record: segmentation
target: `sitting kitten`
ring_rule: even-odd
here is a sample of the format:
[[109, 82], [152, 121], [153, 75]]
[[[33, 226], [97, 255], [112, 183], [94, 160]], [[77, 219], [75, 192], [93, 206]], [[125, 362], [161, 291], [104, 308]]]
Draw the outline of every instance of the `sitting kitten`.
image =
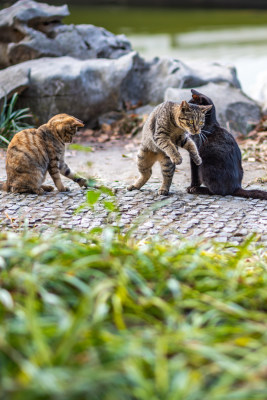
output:
[[180, 146], [187, 150], [194, 161], [197, 165], [201, 165], [201, 159], [198, 153], [197, 148], [190, 135], [200, 134], [201, 129], [205, 122], [205, 113], [211, 109], [211, 106], [201, 106], [189, 105], [185, 100], [180, 104], [168, 101], [166, 101], [155, 108], [149, 116], [143, 127], [141, 146], [137, 156], [137, 163], [140, 174], [139, 179], [132, 185], [128, 187], [128, 190], [139, 189], [146, 183], [151, 176], [153, 164], [158, 160], [161, 165], [161, 169], [163, 177], [163, 183], [158, 193], [161, 195], [168, 195], [176, 164], [181, 164], [182, 158], [177, 147]]
[[74, 135], [79, 127], [85, 126], [80, 120], [66, 114], [58, 114], [49, 120], [47, 124], [42, 125], [37, 129], [26, 129], [15, 134], [9, 145], [7, 150], [6, 163], [7, 181], [2, 185], [2, 189], [8, 191], [15, 193], [32, 193], [40, 195], [47, 191], [53, 191], [53, 186], [43, 185], [48, 170], [57, 188], [61, 192], [70, 190], [64, 186], [60, 177], [60, 173], [82, 186], [87, 186], [87, 180], [76, 175], [72, 172], [64, 160], [65, 143], [71, 143]]
[[[186, 190], [190, 193], [198, 194], [221, 195], [229, 195], [247, 198], [262, 199], [267, 199], [267, 192], [259, 190], [246, 190], [241, 187], [241, 183], [243, 176], [243, 170], [241, 162], [241, 152], [233, 136], [225, 129], [220, 126], [216, 118], [216, 114], [215, 107], [212, 101], [206, 96], [193, 89], [192, 90], [192, 98], [189, 102], [199, 105], [211, 105], [212, 107], [210, 112], [206, 114], [205, 125], [202, 132], [206, 135], [206, 140], [200, 142], [199, 138], [194, 139], [202, 159], [202, 165], [198, 168], [191, 159], [191, 186]], [[205, 187], [200, 186], [203, 182]]]

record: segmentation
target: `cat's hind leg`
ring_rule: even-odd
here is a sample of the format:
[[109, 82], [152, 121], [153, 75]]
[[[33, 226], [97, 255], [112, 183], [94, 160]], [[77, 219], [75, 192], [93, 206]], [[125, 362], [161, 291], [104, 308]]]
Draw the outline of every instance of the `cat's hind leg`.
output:
[[28, 171], [24, 172], [23, 165], [21, 167], [16, 169], [16, 176], [13, 175], [12, 177], [8, 179], [8, 185], [12, 193], [25, 193], [41, 195], [44, 194], [44, 190], [42, 186], [43, 180], [44, 182], [45, 175], [41, 169], [37, 168], [30, 173]]
[[152, 168], [153, 164], [157, 161], [158, 156], [157, 154], [147, 150], [140, 148], [140, 149], [137, 155], [137, 164], [140, 175], [138, 179], [131, 185], [126, 188], [130, 191], [135, 189], [139, 189], [148, 181], [152, 174]]
[[159, 195], [168, 195], [169, 193], [169, 189], [171, 185], [175, 169], [175, 165], [168, 156], [162, 155], [160, 159], [159, 160], [160, 162], [163, 179], [162, 185], [158, 192]]
[[50, 192], [54, 190], [54, 187], [50, 185], [42, 185], [41, 188], [45, 191]]
[[24, 194], [22, 193], [35, 194], [40, 195], [44, 194], [44, 191], [42, 187], [21, 187], [11, 186], [11, 192], [13, 193], [17, 193]]

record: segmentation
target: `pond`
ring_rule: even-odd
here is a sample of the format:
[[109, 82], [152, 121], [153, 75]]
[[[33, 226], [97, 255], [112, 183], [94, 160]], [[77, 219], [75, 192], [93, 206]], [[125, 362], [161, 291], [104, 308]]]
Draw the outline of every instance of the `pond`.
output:
[[262, 77], [267, 71], [267, 10], [198, 10], [130, 8], [92, 7], [75, 7], [70, 7], [71, 16], [66, 19], [66, 23], [83, 23], [101, 26], [117, 34], [123, 33], [129, 38], [134, 49], [138, 51], [143, 57], [150, 59], [156, 56], [170, 56], [191, 64], [210, 62], [217, 62], [227, 65], [234, 65], [237, 69], [240, 82], [244, 91], [256, 100], [260, 100], [260, 92]]

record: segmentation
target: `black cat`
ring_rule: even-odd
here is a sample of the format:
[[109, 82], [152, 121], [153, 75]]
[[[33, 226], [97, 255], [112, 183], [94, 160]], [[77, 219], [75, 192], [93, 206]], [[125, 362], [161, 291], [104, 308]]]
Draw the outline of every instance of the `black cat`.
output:
[[[199, 153], [202, 159], [202, 164], [198, 167], [191, 159], [191, 186], [187, 189], [188, 193], [198, 194], [221, 195], [223, 196], [228, 195], [258, 199], [267, 199], [267, 192], [259, 190], [246, 190], [241, 187], [241, 183], [243, 176], [243, 170], [241, 162], [241, 152], [233, 136], [225, 129], [220, 126], [216, 118], [216, 111], [213, 102], [206, 96], [193, 89], [191, 90], [192, 98], [189, 102], [199, 105], [213, 105], [212, 109], [206, 114], [205, 125], [202, 131], [206, 138], [193, 136], [193, 139], [198, 147]], [[201, 186], [202, 182], [205, 186]]]

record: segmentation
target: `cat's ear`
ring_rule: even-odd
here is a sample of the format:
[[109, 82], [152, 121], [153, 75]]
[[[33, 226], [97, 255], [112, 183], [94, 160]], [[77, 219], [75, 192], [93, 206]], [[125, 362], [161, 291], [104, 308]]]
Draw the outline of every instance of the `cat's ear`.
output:
[[193, 94], [192, 97], [194, 101], [199, 102], [200, 100], [200, 96], [196, 94]]
[[184, 100], [183, 102], [182, 100], [180, 107], [182, 111], [186, 111], [186, 110], [190, 109], [190, 107], [188, 103]]
[[198, 103], [199, 102], [201, 101], [200, 93], [195, 90], [196, 89], [191, 89], [192, 97], [194, 101]]
[[84, 127], [84, 125], [82, 121], [77, 118], [73, 117], [72, 118], [72, 125], [78, 128], [79, 127]]
[[214, 106], [212, 105], [209, 105], [205, 106], [199, 106], [202, 112], [206, 113], [205, 114], [210, 110], [212, 110], [210, 109]]

